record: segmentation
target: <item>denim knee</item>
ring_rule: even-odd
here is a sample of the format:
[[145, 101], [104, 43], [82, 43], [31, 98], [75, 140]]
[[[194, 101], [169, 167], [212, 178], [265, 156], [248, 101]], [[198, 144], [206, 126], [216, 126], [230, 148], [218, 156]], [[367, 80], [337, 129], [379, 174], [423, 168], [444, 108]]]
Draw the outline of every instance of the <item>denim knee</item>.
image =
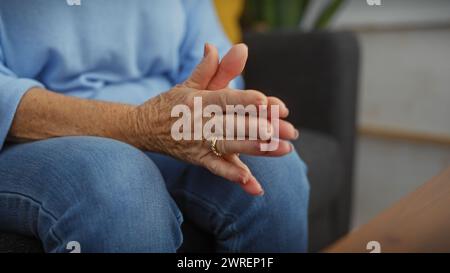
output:
[[49, 251], [62, 251], [68, 241], [76, 241], [80, 243], [82, 252], [174, 252], [181, 244], [182, 238], [180, 226], [182, 220], [180, 212], [168, 193], [163, 179], [156, 165], [141, 151], [129, 145], [113, 140], [94, 137], [71, 137], [62, 139], [54, 148], [62, 150], [64, 155], [58, 160], [63, 160], [65, 164], [57, 164], [55, 172], [63, 182], [65, 186], [63, 200], [72, 202], [62, 213], [52, 229], [63, 241], [59, 247]]
[[307, 177], [307, 167], [297, 154], [294, 152], [285, 156], [272, 158], [268, 157], [242, 157], [243, 161], [247, 164], [252, 171], [254, 175], [261, 184], [265, 191], [264, 195], [258, 198], [247, 199], [247, 220], [256, 223], [270, 235], [268, 239], [273, 238], [274, 242], [265, 244], [271, 247], [270, 251], [294, 252], [301, 251], [306, 251], [307, 237], [307, 221], [309, 197], [310, 188]]
[[[266, 199], [268, 198], [272, 198], [278, 201], [277, 203], [289, 202], [291, 200], [297, 200], [296, 205], [306, 208], [308, 204], [310, 187], [307, 175], [307, 167], [303, 160], [299, 156], [295, 151], [282, 157], [261, 157], [257, 158], [253, 157], [251, 160], [247, 160], [247, 164], [251, 167], [252, 171], [265, 190]], [[292, 198], [286, 198], [290, 196]]]

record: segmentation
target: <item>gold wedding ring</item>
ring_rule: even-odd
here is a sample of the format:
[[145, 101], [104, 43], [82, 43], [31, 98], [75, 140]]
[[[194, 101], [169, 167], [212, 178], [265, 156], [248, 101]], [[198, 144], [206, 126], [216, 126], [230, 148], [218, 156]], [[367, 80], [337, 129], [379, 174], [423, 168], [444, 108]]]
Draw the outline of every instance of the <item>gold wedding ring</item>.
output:
[[210, 141], [210, 149], [217, 157], [221, 157], [222, 155], [223, 154], [219, 152], [217, 148], [217, 139], [218, 141], [217, 137], [212, 137]]

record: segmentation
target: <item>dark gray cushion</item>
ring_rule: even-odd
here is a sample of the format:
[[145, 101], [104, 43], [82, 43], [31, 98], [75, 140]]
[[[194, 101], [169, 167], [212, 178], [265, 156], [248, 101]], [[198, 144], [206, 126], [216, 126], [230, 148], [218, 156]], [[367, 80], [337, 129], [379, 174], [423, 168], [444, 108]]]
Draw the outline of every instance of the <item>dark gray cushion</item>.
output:
[[308, 166], [308, 175], [311, 187], [309, 213], [309, 251], [316, 252], [328, 245], [336, 239], [336, 228], [339, 215], [335, 210], [338, 206], [336, 200], [342, 199], [342, 189], [344, 184], [342, 170], [342, 165], [344, 163], [338, 142], [335, 138], [314, 131], [303, 129], [300, 133], [300, 140], [293, 142], [297, 150]]
[[342, 168], [342, 160], [337, 140], [327, 135], [306, 129], [300, 129], [300, 138], [296, 141], [294, 141], [294, 145], [302, 158], [308, 166], [308, 177], [311, 185], [310, 200], [310, 214], [317, 211], [323, 207], [329, 205], [331, 201], [338, 195], [338, 191], [342, 186], [342, 176], [341, 172]]

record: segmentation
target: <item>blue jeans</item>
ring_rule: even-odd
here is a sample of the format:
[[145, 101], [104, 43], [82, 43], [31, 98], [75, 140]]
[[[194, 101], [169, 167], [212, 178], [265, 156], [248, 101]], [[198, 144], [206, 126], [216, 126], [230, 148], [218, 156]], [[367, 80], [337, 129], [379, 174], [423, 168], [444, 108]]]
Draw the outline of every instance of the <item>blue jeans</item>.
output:
[[265, 195], [258, 197], [248, 195], [237, 185], [214, 175], [202, 167], [191, 165], [160, 154], [145, 153], [127, 144], [109, 139], [93, 137], [64, 137], [8, 146], [0, 154], [0, 230], [14, 232], [39, 238], [47, 252], [69, 252], [66, 248], [68, 241], [80, 242], [81, 252], [175, 252], [182, 243], [182, 233], [180, 227], [184, 217], [215, 236], [218, 252], [301, 252], [306, 250], [307, 240], [307, 211], [309, 191], [305, 166], [296, 153], [277, 158], [241, 156], [265, 189]]

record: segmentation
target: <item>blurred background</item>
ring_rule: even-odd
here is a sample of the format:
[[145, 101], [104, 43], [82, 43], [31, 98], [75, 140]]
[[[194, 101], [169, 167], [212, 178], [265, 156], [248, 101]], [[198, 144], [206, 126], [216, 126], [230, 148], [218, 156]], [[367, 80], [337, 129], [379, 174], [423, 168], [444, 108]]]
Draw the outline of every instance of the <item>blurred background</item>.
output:
[[[381, 6], [371, 6], [364, 0], [331, 1], [323, 0], [307, 1], [295, 0], [215, 0], [219, 16], [230, 39], [234, 42], [242, 41], [247, 33], [277, 33], [285, 31], [304, 33], [314, 33], [318, 32], [335, 33], [349, 32], [356, 36], [359, 49], [359, 62], [357, 79], [356, 130], [351, 196], [350, 228], [358, 227], [450, 165], [450, 0], [381, 0]], [[304, 73], [299, 73], [297, 77], [309, 77]], [[308, 89], [300, 92], [315, 92]]]

